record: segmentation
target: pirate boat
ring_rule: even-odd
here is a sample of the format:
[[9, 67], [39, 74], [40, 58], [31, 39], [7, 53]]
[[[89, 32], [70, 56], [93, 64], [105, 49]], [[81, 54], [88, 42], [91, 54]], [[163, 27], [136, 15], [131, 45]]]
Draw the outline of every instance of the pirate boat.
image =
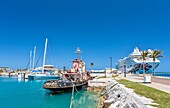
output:
[[55, 79], [57, 80], [51, 80], [47, 81], [43, 84], [43, 88], [55, 92], [68, 91], [72, 91], [72, 88], [75, 87], [75, 89], [79, 90], [84, 86], [88, 84], [88, 80], [92, 78], [90, 76], [87, 72], [85, 66], [85, 62], [80, 59], [80, 54], [81, 52], [79, 48], [77, 48], [76, 53], [78, 54], [78, 58], [72, 61], [72, 68], [68, 70], [67, 69], [66, 71], [64, 67], [62, 74], [61, 72], [62, 76], [62, 79], [61, 80]]

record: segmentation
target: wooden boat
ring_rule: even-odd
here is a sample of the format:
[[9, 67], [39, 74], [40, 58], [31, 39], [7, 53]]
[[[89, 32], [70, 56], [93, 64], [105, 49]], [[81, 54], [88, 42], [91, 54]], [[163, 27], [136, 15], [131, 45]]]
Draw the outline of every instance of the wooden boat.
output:
[[54, 92], [67, 91], [72, 91], [72, 88], [75, 87], [75, 89], [79, 90], [84, 86], [88, 84], [88, 80], [91, 79], [90, 74], [87, 73], [85, 66], [85, 62], [81, 61], [79, 55], [80, 57], [80, 50], [79, 48], [77, 49], [78, 59], [73, 60], [72, 63], [72, 68], [69, 70], [65, 71], [65, 69], [63, 69], [62, 76], [62, 80], [54, 80], [46, 81], [43, 86], [44, 89], [46, 89], [50, 90]]
[[[63, 92], [68, 91], [72, 91], [72, 88], [75, 87], [78, 91], [79, 90], [83, 88], [82, 87], [87, 85], [88, 84], [88, 80], [77, 82], [67, 82], [52, 80], [48, 81], [46, 81], [43, 86], [44, 89], [47, 89], [54, 92], [60, 92], [65, 91]], [[72, 85], [74, 84], [74, 86]]]

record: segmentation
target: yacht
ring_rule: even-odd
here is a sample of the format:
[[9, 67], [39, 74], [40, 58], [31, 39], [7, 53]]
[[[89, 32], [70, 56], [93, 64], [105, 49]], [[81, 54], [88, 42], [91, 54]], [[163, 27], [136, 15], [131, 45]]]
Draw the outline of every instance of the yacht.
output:
[[44, 72], [42, 72], [43, 67], [39, 67], [34, 69], [35, 70], [32, 70], [31, 74], [28, 75], [28, 79], [30, 80], [34, 80], [49, 79], [59, 79], [60, 77], [58, 73], [58, 69], [54, 68], [53, 65], [44, 65]]

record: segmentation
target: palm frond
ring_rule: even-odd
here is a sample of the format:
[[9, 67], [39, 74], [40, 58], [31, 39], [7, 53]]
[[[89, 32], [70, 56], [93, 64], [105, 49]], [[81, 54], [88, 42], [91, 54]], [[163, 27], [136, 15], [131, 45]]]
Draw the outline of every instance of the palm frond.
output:
[[143, 49], [141, 54], [142, 56], [143, 61], [144, 60], [146, 60], [147, 55], [148, 57], [149, 52], [144, 50]]
[[157, 58], [163, 58], [165, 56], [161, 55], [158, 55]]
[[162, 54], [162, 51], [160, 50], [155, 49], [151, 54], [149, 57], [153, 58], [155, 60], [157, 58], [162, 57], [164, 56], [160, 54]]

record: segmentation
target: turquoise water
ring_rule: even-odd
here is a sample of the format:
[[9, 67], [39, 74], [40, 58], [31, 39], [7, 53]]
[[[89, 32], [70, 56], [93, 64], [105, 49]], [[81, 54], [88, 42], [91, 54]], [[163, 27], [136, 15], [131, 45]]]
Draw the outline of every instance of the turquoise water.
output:
[[156, 76], [169, 77], [170, 77], [170, 72], [156, 72]]
[[[0, 78], [0, 108], [43, 108], [69, 108], [70, 104], [71, 96], [71, 92], [63, 93], [59, 93], [54, 95], [50, 95], [50, 91], [46, 90], [42, 88], [42, 85], [44, 81], [39, 80], [35, 81], [18, 81], [18, 79], [14, 78]], [[93, 92], [89, 92], [84, 90], [82, 90], [78, 92], [75, 92], [73, 104], [73, 108], [96, 108], [99, 100], [99, 95]]]

